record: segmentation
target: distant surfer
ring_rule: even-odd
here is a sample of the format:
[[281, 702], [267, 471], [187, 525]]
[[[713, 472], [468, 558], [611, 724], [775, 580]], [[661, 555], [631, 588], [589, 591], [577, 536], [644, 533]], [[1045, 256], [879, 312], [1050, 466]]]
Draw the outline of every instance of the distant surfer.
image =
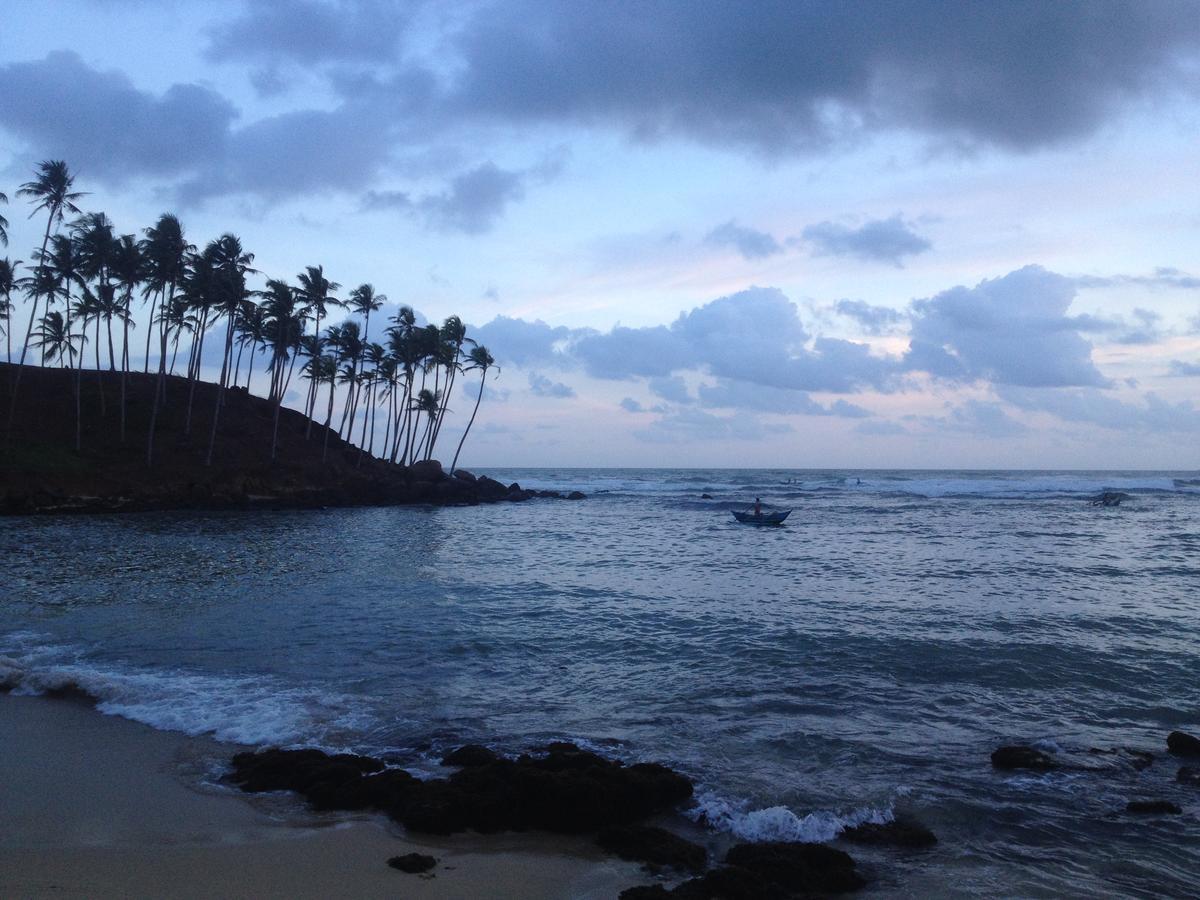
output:
[[755, 517], [761, 517], [762, 513], [762, 506], [760, 498], [756, 497], [753, 509], [753, 513]]

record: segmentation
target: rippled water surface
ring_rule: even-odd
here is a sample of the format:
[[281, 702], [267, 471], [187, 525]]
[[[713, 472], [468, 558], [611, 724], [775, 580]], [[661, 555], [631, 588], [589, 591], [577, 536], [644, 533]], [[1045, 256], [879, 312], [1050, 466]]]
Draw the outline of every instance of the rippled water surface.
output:
[[[880, 892], [916, 895], [1195, 895], [1200, 892], [1200, 790], [1175, 784], [1176, 761], [1165, 755], [1165, 734], [1176, 727], [1200, 732], [1200, 482], [1195, 473], [1008, 473], [540, 470], [490, 473], [529, 487], [586, 490], [590, 499], [476, 507], [17, 519], [0, 521], [0, 654], [28, 692], [72, 680], [101, 698], [101, 709], [155, 725], [252, 743], [321, 743], [415, 760], [470, 739], [514, 750], [553, 736], [580, 740], [617, 755], [670, 761], [699, 780], [704, 821], [745, 838], [831, 839], [844, 823], [899, 812], [915, 814], [940, 834], [939, 848], [916, 856], [854, 850]], [[1068, 759], [1106, 770], [1017, 777], [991, 771], [988, 754], [1001, 743], [1040, 742]], [[728, 513], [756, 497], [795, 510], [782, 529], [739, 527]], [[1122, 812], [1129, 798], [1172, 798], [1185, 815], [1136, 819]], [[1152, 750], [1156, 764], [1139, 772], [1120, 755], [1087, 752], [1115, 746]], [[1086, 498], [1106, 487], [1130, 493], [1120, 508], [1090, 507]]]

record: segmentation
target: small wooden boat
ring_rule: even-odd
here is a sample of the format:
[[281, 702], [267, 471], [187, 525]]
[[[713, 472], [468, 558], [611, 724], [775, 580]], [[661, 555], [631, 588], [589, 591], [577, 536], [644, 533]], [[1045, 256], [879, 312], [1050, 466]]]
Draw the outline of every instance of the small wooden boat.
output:
[[730, 511], [737, 521], [744, 524], [759, 525], [781, 525], [789, 515], [792, 509], [768, 512], [764, 511], [756, 515], [753, 510], [745, 511]]

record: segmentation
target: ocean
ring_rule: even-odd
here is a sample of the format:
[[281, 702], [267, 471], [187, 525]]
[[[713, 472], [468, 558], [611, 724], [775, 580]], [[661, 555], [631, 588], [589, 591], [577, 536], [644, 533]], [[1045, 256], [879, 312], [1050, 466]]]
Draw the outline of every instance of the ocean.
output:
[[[478, 741], [511, 753], [558, 738], [622, 758], [663, 761], [697, 780], [697, 803], [686, 813], [711, 840], [833, 840], [846, 825], [913, 815], [938, 833], [938, 847], [918, 854], [850, 847], [879, 896], [1194, 896], [1200, 893], [1200, 790], [1177, 783], [1164, 738], [1173, 728], [1200, 733], [1200, 474], [1173, 472], [1007, 472], [563, 469], [486, 471], [529, 488], [585, 491], [589, 498], [450, 508], [392, 508], [17, 518], [0, 521], [0, 675], [26, 694], [74, 684], [98, 698], [100, 711], [167, 729], [254, 745], [313, 746], [370, 753], [426, 771], [451, 746]], [[990, 751], [1013, 742], [1035, 744], [1071, 765], [1047, 774], [995, 772]], [[739, 526], [730, 514], [758, 498], [794, 512], [780, 529]], [[1139, 817], [1124, 812], [1129, 799], [1174, 799], [1184, 815]], [[1093, 507], [1087, 500], [1103, 489], [1128, 493], [1120, 507]], [[1140, 770], [1123, 754], [1092, 750], [1151, 750], [1156, 762]]]

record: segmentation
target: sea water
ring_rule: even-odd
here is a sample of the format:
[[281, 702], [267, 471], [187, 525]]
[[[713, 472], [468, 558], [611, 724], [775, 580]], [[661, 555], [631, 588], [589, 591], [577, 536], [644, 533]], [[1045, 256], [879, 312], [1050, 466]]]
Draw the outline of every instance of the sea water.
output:
[[[1174, 782], [1178, 762], [1165, 754], [1165, 735], [1174, 728], [1200, 732], [1200, 476], [1175, 472], [877, 472], [750, 470], [492, 470], [493, 477], [538, 489], [584, 490], [589, 498], [464, 507], [17, 518], [0, 521], [0, 680], [27, 694], [73, 685], [97, 697], [99, 710], [164, 728], [254, 745], [315, 746], [371, 753], [421, 769], [453, 745], [479, 741], [510, 752], [562, 738], [619, 758], [663, 761], [691, 775], [699, 789], [689, 815], [715, 840], [832, 840], [847, 825], [914, 815], [939, 834], [937, 848], [916, 854], [851, 848], [879, 894], [926, 896], [1193, 896], [1200, 892], [1200, 791]], [[1083, 766], [1047, 774], [995, 772], [989, 753], [1006, 743], [1033, 743]], [[794, 512], [782, 528], [742, 527], [729, 514], [756, 499]], [[1169, 798], [1185, 808], [1182, 816], [1136, 817], [1123, 812], [1128, 799]], [[1088, 752], [1121, 747], [1153, 751], [1157, 761], [1140, 772], [1117, 755]], [[1102, 489], [1130, 495], [1118, 508], [1089, 505]]]

